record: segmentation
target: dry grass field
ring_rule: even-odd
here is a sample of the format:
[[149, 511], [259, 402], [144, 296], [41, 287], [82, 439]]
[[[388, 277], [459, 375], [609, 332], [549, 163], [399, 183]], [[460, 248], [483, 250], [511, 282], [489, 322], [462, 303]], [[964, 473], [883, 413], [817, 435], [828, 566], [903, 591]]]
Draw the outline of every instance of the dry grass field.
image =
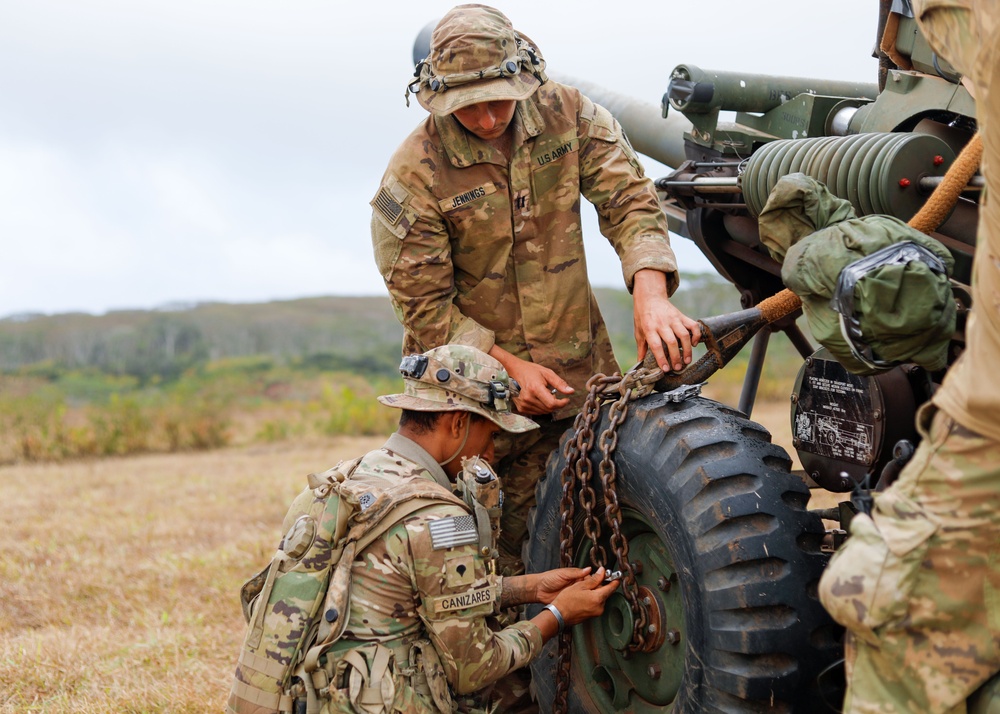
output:
[[[272, 445], [235, 447], [214, 451], [4, 466], [0, 473], [0, 712], [95, 714], [99, 712], [217, 712], [223, 709], [244, 625], [238, 601], [239, 585], [271, 556], [286, 506], [305, 483], [305, 475], [380, 445], [382, 437], [339, 437], [323, 441], [290, 441]], [[753, 417], [774, 429], [776, 441], [788, 445], [786, 402], [760, 404]]]
[[250, 573], [268, 560], [277, 542], [280, 522], [292, 497], [305, 485], [305, 475], [378, 446], [384, 439], [369, 437], [202, 452], [0, 467], [0, 713], [217, 712], [223, 709], [244, 625], [238, 601], [238, 588]]

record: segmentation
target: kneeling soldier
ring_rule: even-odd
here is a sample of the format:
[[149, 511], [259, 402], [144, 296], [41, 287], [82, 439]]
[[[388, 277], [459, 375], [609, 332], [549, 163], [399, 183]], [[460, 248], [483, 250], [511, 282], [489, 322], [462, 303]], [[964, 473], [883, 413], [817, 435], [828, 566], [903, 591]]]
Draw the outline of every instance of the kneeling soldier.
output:
[[[600, 614], [617, 583], [603, 584], [603, 573], [571, 568], [505, 578], [495, 574], [496, 541], [502, 495], [489, 463], [494, 454], [493, 437], [502, 430], [518, 434], [537, 427], [531, 420], [509, 412], [517, 388], [498, 361], [471, 347], [448, 345], [402, 359], [405, 393], [379, 397], [381, 403], [403, 410], [398, 429], [381, 448], [364, 455], [347, 479], [371, 490], [360, 498], [361, 505], [407, 483], [440, 492], [440, 498], [395, 519], [391, 511], [379, 529], [382, 533], [355, 552], [350, 571], [348, 619], [340, 636], [323, 654], [318, 664], [329, 676], [329, 684], [310, 697], [314, 711], [399, 712], [453, 712], [458, 698], [484, 689], [536, 658], [545, 642], [566, 627]], [[535, 617], [498, 630], [493, 616], [502, 609], [536, 602], [548, 606]], [[480, 696], [475, 705], [485, 707], [488, 697]], [[452, 494], [456, 487], [465, 499]]]

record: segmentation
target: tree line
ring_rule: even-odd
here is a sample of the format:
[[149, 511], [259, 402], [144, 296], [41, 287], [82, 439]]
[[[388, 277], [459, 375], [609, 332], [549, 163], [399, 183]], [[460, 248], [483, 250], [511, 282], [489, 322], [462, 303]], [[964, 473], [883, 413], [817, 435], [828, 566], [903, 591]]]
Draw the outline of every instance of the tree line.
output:
[[[36, 371], [92, 369], [108, 374], [132, 376], [145, 383], [151, 380], [171, 380], [210, 361], [234, 357], [265, 356], [280, 362], [325, 370], [337, 370], [390, 377], [397, 373], [402, 331], [387, 297], [317, 297], [255, 304], [204, 303], [177, 309], [113, 311], [100, 315], [80, 313], [10, 317], [0, 320], [0, 371], [9, 372], [28, 368]], [[674, 303], [689, 315], [701, 317], [739, 309], [738, 297], [733, 287], [714, 274], [685, 275]], [[634, 356], [631, 297], [625, 290], [597, 289], [597, 297], [620, 358], [626, 362]]]

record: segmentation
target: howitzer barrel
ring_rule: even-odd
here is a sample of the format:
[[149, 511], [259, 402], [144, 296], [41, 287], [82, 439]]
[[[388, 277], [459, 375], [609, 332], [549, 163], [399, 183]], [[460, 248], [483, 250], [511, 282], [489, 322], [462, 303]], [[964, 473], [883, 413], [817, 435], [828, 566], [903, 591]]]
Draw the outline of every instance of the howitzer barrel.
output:
[[661, 108], [652, 103], [639, 100], [605, 88], [588, 81], [550, 71], [549, 76], [560, 83], [576, 87], [591, 100], [609, 110], [622, 126], [627, 137], [635, 150], [671, 167], [678, 167], [685, 159], [683, 138], [691, 129], [691, 123], [680, 115], [671, 115], [664, 119]]
[[694, 65], [680, 64], [672, 72], [665, 99], [674, 109], [687, 113], [708, 113], [717, 109], [760, 113], [769, 111], [796, 96], [805, 93], [828, 96], [875, 99], [878, 93], [877, 84], [762, 75], [728, 71], [704, 70]]

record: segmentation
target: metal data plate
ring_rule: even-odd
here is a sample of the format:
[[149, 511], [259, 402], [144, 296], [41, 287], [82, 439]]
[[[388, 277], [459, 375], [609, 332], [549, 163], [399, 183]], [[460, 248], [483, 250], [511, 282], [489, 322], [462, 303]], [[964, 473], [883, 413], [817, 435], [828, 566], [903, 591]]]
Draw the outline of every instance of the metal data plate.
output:
[[834, 360], [815, 359], [803, 375], [793, 416], [793, 434], [798, 449], [824, 458], [866, 466], [873, 463], [876, 444], [875, 399], [871, 391], [871, 380], [851, 374]]

